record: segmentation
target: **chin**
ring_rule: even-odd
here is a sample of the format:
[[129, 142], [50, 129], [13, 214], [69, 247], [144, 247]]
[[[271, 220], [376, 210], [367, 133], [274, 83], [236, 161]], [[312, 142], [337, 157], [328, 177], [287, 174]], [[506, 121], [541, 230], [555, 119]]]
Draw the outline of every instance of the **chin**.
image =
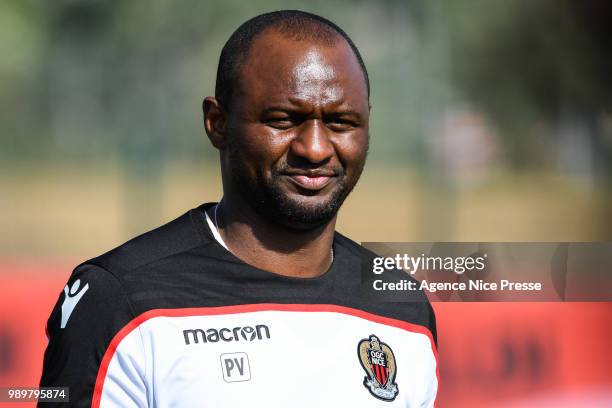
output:
[[288, 229], [305, 231], [321, 227], [333, 220], [345, 199], [352, 189], [342, 179], [333, 185], [311, 194], [304, 191], [299, 191], [277, 179], [267, 180], [262, 176], [258, 179], [247, 183], [245, 179], [239, 179], [237, 184], [242, 187], [240, 191], [245, 201], [249, 202], [252, 209], [264, 218], [273, 223]]
[[296, 194], [282, 195], [273, 195], [269, 196], [272, 200], [268, 201], [268, 205], [265, 207], [268, 218], [279, 224], [291, 229], [302, 230], [314, 229], [322, 226], [333, 220], [346, 196], [342, 194], [329, 194], [320, 197], [316, 196], [307, 196]]
[[277, 224], [291, 230], [302, 231], [307, 231], [322, 227], [330, 222], [334, 218], [335, 214], [330, 217], [313, 216], [310, 214], [297, 214], [293, 212], [289, 214], [282, 214], [278, 213], [271, 219]]

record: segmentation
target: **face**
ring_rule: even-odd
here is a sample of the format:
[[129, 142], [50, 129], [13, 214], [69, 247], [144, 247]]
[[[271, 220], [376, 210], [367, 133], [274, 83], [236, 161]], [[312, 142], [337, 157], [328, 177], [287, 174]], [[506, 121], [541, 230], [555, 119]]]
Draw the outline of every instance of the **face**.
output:
[[332, 220], [343, 202], [355, 185], [363, 169], [367, 155], [369, 108], [366, 83], [358, 62], [348, 44], [339, 38], [332, 47], [305, 41], [298, 42], [268, 31], [256, 39], [241, 72], [239, 87], [228, 110], [225, 136], [227, 144], [222, 156], [223, 173], [230, 183], [224, 182], [224, 189], [232, 191], [246, 201], [260, 214], [272, 221], [293, 229], [315, 228]]

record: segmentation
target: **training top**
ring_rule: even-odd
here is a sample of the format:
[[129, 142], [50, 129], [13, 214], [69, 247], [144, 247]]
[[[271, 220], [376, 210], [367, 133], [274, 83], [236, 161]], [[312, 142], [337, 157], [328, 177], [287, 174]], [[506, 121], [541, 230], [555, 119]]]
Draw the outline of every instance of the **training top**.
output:
[[[267, 407], [433, 407], [438, 386], [438, 372], [435, 319], [432, 308], [422, 293], [413, 301], [402, 302], [373, 299], [363, 294], [362, 266], [376, 256], [337, 232], [333, 239], [334, 260], [329, 270], [318, 278], [291, 278], [258, 269], [241, 261], [214, 239], [204, 211], [216, 204], [208, 203], [192, 210], [167, 224], [133, 239], [113, 250], [78, 266], [72, 273], [47, 322], [49, 343], [45, 353], [40, 387], [69, 387], [70, 407]], [[44, 403], [42, 407], [67, 406], [63, 404]]]

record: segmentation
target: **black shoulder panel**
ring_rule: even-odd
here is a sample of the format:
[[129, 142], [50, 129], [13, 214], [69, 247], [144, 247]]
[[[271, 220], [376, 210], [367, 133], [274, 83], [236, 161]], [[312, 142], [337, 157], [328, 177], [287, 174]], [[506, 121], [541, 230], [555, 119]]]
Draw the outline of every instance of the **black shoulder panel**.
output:
[[[40, 387], [69, 387], [71, 407], [89, 407], [92, 400], [95, 382], [102, 358], [115, 334], [135, 316], [122, 287], [114, 276], [107, 271], [96, 266], [84, 264], [75, 269], [61, 294], [47, 322], [49, 341], [44, 357], [43, 370], [40, 383]], [[41, 406], [66, 406], [62, 403], [45, 403]]]
[[116, 274], [121, 274], [143, 266], [197, 247], [206, 243], [206, 237], [199, 232], [197, 222], [194, 218], [200, 209], [193, 209], [174, 220], [153, 230], [136, 237], [108, 252], [86, 262], [88, 264], [98, 265]]

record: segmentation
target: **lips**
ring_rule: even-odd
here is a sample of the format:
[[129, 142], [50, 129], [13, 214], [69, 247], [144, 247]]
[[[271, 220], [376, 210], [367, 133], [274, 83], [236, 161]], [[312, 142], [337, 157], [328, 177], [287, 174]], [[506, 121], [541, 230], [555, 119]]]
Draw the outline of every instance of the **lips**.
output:
[[323, 189], [327, 186], [337, 177], [342, 173], [333, 169], [324, 169], [320, 168], [318, 169], [284, 169], [281, 174], [283, 175], [304, 194], [312, 195]]
[[300, 187], [307, 190], [316, 191], [323, 189], [332, 179], [332, 176], [320, 175], [289, 175], [289, 179]]

